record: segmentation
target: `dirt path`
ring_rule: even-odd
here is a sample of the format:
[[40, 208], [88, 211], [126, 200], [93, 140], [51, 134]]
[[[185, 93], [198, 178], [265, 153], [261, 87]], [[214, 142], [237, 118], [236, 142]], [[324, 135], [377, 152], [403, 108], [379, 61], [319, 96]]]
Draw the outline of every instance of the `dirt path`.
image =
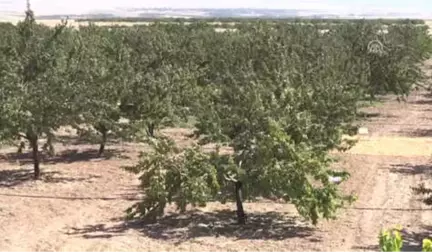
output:
[[411, 187], [418, 186], [422, 181], [427, 185], [432, 185], [429, 181], [432, 169], [430, 156], [432, 152], [431, 146], [432, 140], [432, 99], [423, 93], [415, 91], [406, 103], [399, 104], [395, 101], [388, 100], [382, 105], [368, 111], [372, 113], [380, 113], [364, 125], [369, 128], [369, 136], [361, 139], [358, 145], [343, 155], [345, 167], [351, 172], [352, 178], [345, 186], [346, 190], [353, 191], [359, 196], [359, 200], [337, 221], [323, 225], [324, 235], [328, 247], [337, 250], [377, 250], [377, 236], [381, 228], [391, 228], [400, 223], [404, 228], [405, 249], [410, 251], [420, 248], [421, 239], [430, 236], [432, 221], [432, 208], [426, 206], [420, 201], [421, 197], [413, 194]]
[[[146, 225], [123, 222], [124, 210], [136, 201], [138, 180], [118, 167], [135, 163], [138, 146], [110, 146], [109, 150], [124, 151], [107, 160], [93, 158], [98, 146], [56, 146], [62, 158], [43, 164], [43, 181], [33, 182], [28, 172], [31, 168], [26, 159], [10, 155], [1, 162], [0, 177], [0, 249], [7, 251], [138, 251], [174, 250], [179, 251], [228, 251], [308, 250], [376, 250], [378, 232], [383, 227], [391, 227], [399, 223], [405, 227], [406, 250], [418, 249], [419, 242], [432, 230], [432, 210], [419, 201], [420, 197], [413, 194], [411, 188], [423, 182], [430, 186], [432, 143], [432, 98], [422, 93], [414, 93], [406, 104], [399, 103], [390, 96], [383, 104], [368, 110], [371, 115], [375, 113], [365, 125], [369, 130], [369, 136], [363, 137], [357, 145], [347, 153], [339, 154], [342, 160], [339, 166], [350, 171], [352, 177], [343, 187], [345, 191], [357, 193], [359, 200], [352, 206], [343, 210], [337, 220], [323, 222], [316, 228], [304, 223], [297, 217], [295, 209], [290, 205], [261, 202], [244, 204], [252, 224], [242, 229], [231, 225], [233, 214], [226, 211], [236, 209], [233, 205], [210, 204], [206, 207], [185, 217], [169, 217], [154, 225]], [[15, 149], [4, 149], [1, 153], [10, 153]], [[213, 224], [213, 229], [201, 224]], [[125, 153], [129, 157], [119, 157]]]

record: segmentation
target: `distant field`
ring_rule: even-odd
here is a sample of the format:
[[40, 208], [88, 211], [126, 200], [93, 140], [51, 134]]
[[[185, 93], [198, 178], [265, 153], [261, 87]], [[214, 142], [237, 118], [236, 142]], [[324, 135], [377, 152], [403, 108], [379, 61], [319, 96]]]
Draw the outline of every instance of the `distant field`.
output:
[[432, 20], [425, 20], [426, 25], [430, 26], [429, 27], [429, 33], [432, 33], [432, 28], [431, 30], [432, 24]]
[[[115, 25], [124, 26], [145, 25], [149, 25], [153, 22], [145, 21], [139, 21], [135, 22], [127, 21], [97, 21], [93, 23], [99, 26], [111, 26]], [[46, 25], [49, 26], [53, 27], [61, 23], [61, 20], [57, 19], [45, 19], [43, 20], [38, 20], [38, 22]], [[0, 16], [0, 22], [7, 22], [16, 23], [22, 19], [21, 17], [11, 16]], [[86, 25], [89, 23], [86, 21], [79, 21], [71, 19], [69, 19], [68, 22], [70, 26], [77, 27], [81, 25]], [[235, 25], [235, 22], [225, 23], [227, 22], [210, 22], [208, 23], [212, 24], [216, 26], [219, 26], [223, 24]], [[432, 20], [425, 20], [425, 23], [430, 27], [432, 27]], [[185, 24], [189, 24], [191, 22], [185, 22]], [[432, 30], [431, 28], [431, 32], [432, 34]]]

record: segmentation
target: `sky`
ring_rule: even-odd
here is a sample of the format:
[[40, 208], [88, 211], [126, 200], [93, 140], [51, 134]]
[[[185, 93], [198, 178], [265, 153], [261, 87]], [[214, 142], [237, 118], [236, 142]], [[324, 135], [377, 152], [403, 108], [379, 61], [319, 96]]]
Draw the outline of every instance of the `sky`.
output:
[[[310, 9], [337, 12], [365, 12], [378, 11], [408, 13], [421, 13], [432, 14], [432, 0], [217, 0], [213, 1], [205, 0], [31, 0], [31, 6], [37, 15], [64, 14], [84, 14], [97, 11], [106, 10], [112, 10], [120, 8], [144, 8], [161, 7], [184, 8], [260, 8], [283, 9]], [[24, 12], [26, 0], [0, 0], [0, 12]]]

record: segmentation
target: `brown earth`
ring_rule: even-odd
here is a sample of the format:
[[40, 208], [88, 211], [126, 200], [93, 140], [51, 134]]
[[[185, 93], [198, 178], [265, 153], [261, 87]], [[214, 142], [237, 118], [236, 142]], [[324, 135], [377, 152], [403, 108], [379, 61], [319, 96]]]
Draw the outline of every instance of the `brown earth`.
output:
[[[125, 209], [138, 200], [137, 178], [120, 168], [135, 163], [138, 152], [143, 146], [123, 143], [111, 144], [108, 148], [108, 159], [95, 159], [97, 146], [75, 143], [67, 145], [57, 144], [57, 158], [46, 159], [43, 165], [43, 175], [41, 181], [33, 181], [28, 154], [16, 155], [16, 148], [6, 148], [1, 150], [2, 155], [0, 173], [0, 249], [6, 251], [136, 251], [179, 250], [204, 251], [225, 250], [229, 251], [312, 250], [377, 250], [377, 236], [381, 228], [388, 228], [400, 223], [404, 228], [405, 249], [412, 250], [418, 248], [421, 240], [432, 232], [432, 209], [421, 202], [421, 197], [413, 194], [411, 187], [423, 182], [430, 186], [432, 142], [432, 98], [422, 92], [414, 92], [406, 103], [399, 103], [391, 95], [381, 104], [368, 110], [370, 117], [363, 123], [369, 130], [369, 135], [361, 137], [360, 142], [347, 153], [337, 154], [342, 160], [336, 165], [351, 172], [351, 179], [341, 186], [347, 192], [354, 192], [359, 198], [355, 204], [341, 211], [338, 219], [333, 221], [323, 221], [316, 227], [304, 223], [298, 216], [293, 206], [262, 201], [257, 203], [245, 203], [249, 217], [249, 224], [243, 228], [232, 225], [234, 204], [224, 205], [213, 203], [204, 208], [197, 209], [184, 216], [171, 215], [161, 220], [158, 224], [148, 225], [123, 220]], [[167, 132], [175, 136], [181, 142], [186, 130], [172, 129]], [[208, 227], [209, 222], [214, 228]]]

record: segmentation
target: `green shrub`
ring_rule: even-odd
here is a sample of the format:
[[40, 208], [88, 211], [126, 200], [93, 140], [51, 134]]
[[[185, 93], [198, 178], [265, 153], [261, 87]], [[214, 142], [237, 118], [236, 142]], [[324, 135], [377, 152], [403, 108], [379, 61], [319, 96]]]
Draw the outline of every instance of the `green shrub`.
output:
[[400, 233], [401, 227], [398, 226], [393, 229], [389, 230], [383, 230], [380, 232], [379, 239], [379, 243], [380, 251], [401, 251], [401, 249], [403, 245], [402, 237]]
[[[380, 251], [401, 251], [403, 244], [402, 236], [400, 232], [402, 228], [401, 226], [396, 226], [396, 227], [390, 230], [383, 230], [380, 232], [379, 239], [379, 243]], [[431, 252], [432, 250], [432, 240], [425, 238], [422, 242], [422, 251], [425, 252]]]
[[427, 252], [428, 252], [432, 251], [432, 240], [428, 239], [423, 239], [422, 244], [422, 251]]

